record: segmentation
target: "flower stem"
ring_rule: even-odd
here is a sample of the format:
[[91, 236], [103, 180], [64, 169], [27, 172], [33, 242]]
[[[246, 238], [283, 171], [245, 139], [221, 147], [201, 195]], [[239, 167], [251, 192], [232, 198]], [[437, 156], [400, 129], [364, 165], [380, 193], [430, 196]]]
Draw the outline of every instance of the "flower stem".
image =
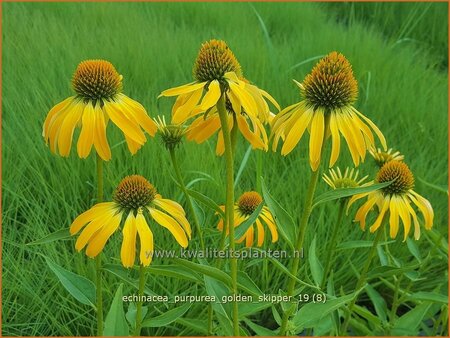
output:
[[[378, 229], [367, 259], [356, 285], [355, 291], [359, 290], [365, 283], [367, 278], [367, 274], [370, 267], [372, 261], [375, 255], [379, 241], [383, 233], [382, 229]], [[341, 328], [341, 335], [347, 335], [347, 330], [351, 315], [353, 308], [356, 303], [357, 297], [355, 296], [349, 305], [343, 324]]]
[[139, 300], [136, 305], [136, 316], [135, 331], [134, 335], [136, 336], [140, 336], [142, 321], [142, 306], [143, 302], [142, 299], [144, 294], [144, 290], [146, 279], [145, 277], [146, 269], [141, 263], [139, 270], [139, 283], [138, 298]]
[[[96, 280], [96, 289], [97, 311], [97, 335], [102, 337], [103, 333], [103, 308], [102, 285], [102, 274], [101, 267], [102, 269], [101, 258], [101, 251], [95, 258]], [[97, 203], [103, 202], [103, 161], [97, 153], [96, 163], [97, 169]]]
[[325, 288], [328, 275], [330, 271], [334, 255], [333, 255], [336, 248], [337, 243], [337, 239], [341, 224], [343, 219], [345, 207], [347, 199], [340, 199], [338, 214], [337, 221], [334, 227], [329, 247], [327, 250], [327, 254], [323, 276], [320, 286], [322, 290]]
[[192, 200], [190, 195], [189, 195], [183, 179], [174, 149], [170, 149], [170, 155], [173, 167], [179, 184], [185, 196], [187, 205], [195, 226], [197, 232], [197, 236], [199, 237], [201, 249], [204, 251], [205, 247], [203, 236], [198, 218], [194, 208]]
[[[232, 285], [232, 291], [233, 295], [237, 295], [237, 260], [234, 256], [235, 245], [234, 236], [234, 183], [233, 160], [233, 155], [231, 137], [228, 122], [228, 118], [225, 103], [225, 98], [223, 93], [217, 103], [217, 107], [219, 114], [224, 141], [226, 168], [226, 194], [225, 217], [225, 223], [226, 227], [223, 232], [224, 233], [228, 230], [230, 241], [230, 252], [231, 250], [230, 266]], [[238, 303], [233, 299], [232, 305], [233, 311], [232, 315], [233, 321], [233, 328], [234, 336], [239, 336]]]
[[[320, 171], [320, 164], [316, 171], [312, 172], [304, 204], [303, 212], [301, 218], [297, 239], [294, 248], [299, 253], [302, 249], [310, 215], [311, 215], [313, 200], [317, 184]], [[295, 309], [295, 304], [292, 304], [283, 314], [279, 335], [282, 336], [286, 335], [288, 321], [290, 317]], [[301, 255], [295, 255], [290, 272], [291, 272], [292, 276], [297, 276]], [[289, 297], [293, 295], [296, 282], [296, 278], [290, 277], [286, 295]], [[325, 140], [326, 140], [326, 134], [328, 127], [329, 118], [327, 116], [325, 119], [324, 133], [321, 151], [321, 157], [323, 156]]]

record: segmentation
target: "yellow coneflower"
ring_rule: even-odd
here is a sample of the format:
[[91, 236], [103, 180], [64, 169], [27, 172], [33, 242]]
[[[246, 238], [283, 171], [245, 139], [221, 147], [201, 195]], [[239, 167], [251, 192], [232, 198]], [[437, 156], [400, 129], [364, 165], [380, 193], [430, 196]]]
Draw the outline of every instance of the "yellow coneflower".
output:
[[144, 266], [148, 266], [152, 262], [153, 248], [153, 234], [146, 219], [152, 219], [170, 231], [178, 243], [185, 248], [191, 236], [191, 227], [185, 216], [183, 208], [174, 201], [162, 198], [157, 192], [154, 186], [143, 177], [138, 175], [132, 175], [124, 178], [115, 190], [113, 197], [114, 202], [105, 202], [97, 204], [76, 218], [70, 227], [70, 234], [74, 235], [84, 228], [76, 242], [75, 248], [79, 251], [86, 247], [86, 255], [92, 258], [98, 255], [103, 249], [110, 236], [118, 229], [120, 224], [124, 221], [123, 230], [123, 240], [121, 250], [121, 260], [124, 267], [132, 267], [135, 261], [136, 247], [136, 236], [139, 235], [140, 243], [140, 263]]
[[333, 189], [348, 188], [352, 188], [359, 187], [367, 179], [367, 175], [360, 179], [358, 179], [359, 174], [358, 170], [346, 168], [343, 175], [339, 167], [337, 169], [333, 169], [333, 168], [329, 170], [329, 175], [324, 173], [322, 177], [325, 182]]
[[[189, 84], [163, 91], [160, 96], [178, 96], [172, 110], [172, 123], [180, 124], [196, 116], [200, 115], [189, 128], [187, 134], [188, 139], [201, 143], [216, 133], [221, 127], [219, 116], [216, 105], [220, 98], [224, 93], [230, 128], [236, 125], [244, 136], [256, 149], [267, 149], [267, 137], [262, 124], [269, 120], [270, 113], [268, 105], [265, 99], [267, 99], [279, 109], [279, 105], [268, 93], [249, 83], [243, 76], [241, 67], [233, 53], [224, 41], [216, 40], [210, 40], [202, 45], [194, 65], [193, 72], [195, 81]], [[223, 153], [222, 134], [220, 131], [217, 149], [217, 153]]]
[[[240, 239], [236, 240], [237, 243], [245, 242], [246, 247], [252, 247], [254, 242], [255, 232], [257, 232], [257, 246], [261, 247], [264, 241], [265, 236], [265, 232], [263, 224], [267, 226], [271, 234], [272, 242], [276, 242], [278, 239], [278, 232], [274, 218], [267, 206], [263, 206], [262, 210], [254, 224], [251, 225], [246, 232]], [[250, 191], [243, 193], [235, 205], [234, 212], [234, 227], [237, 227], [247, 220], [263, 201], [261, 195], [254, 191]], [[223, 219], [221, 219], [218, 224], [218, 229], [223, 232]], [[225, 206], [220, 206], [221, 210], [225, 210]], [[228, 236], [228, 229], [227, 234]]]
[[112, 157], [106, 134], [109, 118], [123, 133], [130, 151], [133, 155], [147, 140], [142, 128], [153, 137], [157, 129], [155, 124], [149, 117], [144, 107], [138, 102], [133, 100], [122, 93], [122, 77], [110, 62], [102, 60], [88, 60], [80, 63], [73, 76], [72, 85], [76, 95], [68, 98], [53, 107], [48, 114], [43, 127], [43, 137], [53, 153], [59, 152], [60, 156], [69, 157], [75, 127], [81, 126], [81, 132], [78, 139], [77, 150], [79, 158], [85, 158], [89, 155], [93, 144], [99, 156], [104, 160], [108, 160]]
[[389, 214], [389, 218], [390, 234], [391, 238], [395, 238], [399, 229], [399, 217], [402, 221], [404, 230], [404, 240], [406, 240], [411, 227], [411, 218], [413, 219], [414, 227], [414, 238], [417, 240], [420, 236], [420, 228], [418, 219], [416, 213], [411, 204], [415, 205], [423, 215], [424, 221], [425, 229], [430, 230], [433, 225], [434, 212], [429, 201], [414, 191], [414, 178], [412, 173], [406, 164], [402, 162], [393, 160], [383, 165], [377, 174], [375, 181], [378, 183], [393, 181], [389, 186], [373, 192], [358, 194], [352, 197], [348, 204], [347, 210], [356, 201], [367, 196], [368, 199], [358, 210], [354, 219], [359, 222], [364, 231], [366, 223], [366, 217], [369, 211], [376, 205], [379, 213], [376, 220], [370, 228], [370, 232], [375, 232], [381, 225], [384, 218]]
[[163, 115], [162, 119], [159, 115], [154, 121], [156, 124], [164, 146], [167, 150], [171, 150], [177, 148], [182, 141], [182, 139], [186, 132], [186, 128], [180, 124], [167, 124]]
[[383, 150], [379, 148], [371, 147], [369, 150], [369, 152], [372, 156], [379, 167], [381, 167], [386, 163], [393, 160], [399, 161], [403, 161], [404, 159], [404, 155], [402, 155], [399, 151], [395, 151], [391, 148], [390, 147], [387, 151], [383, 151]]
[[289, 154], [298, 143], [306, 130], [310, 132], [309, 155], [311, 168], [316, 171], [319, 165], [320, 161], [324, 136], [331, 135], [332, 143], [332, 150], [329, 164], [331, 168], [338, 159], [340, 151], [340, 133], [344, 137], [349, 149], [355, 166], [359, 166], [360, 160], [364, 161], [366, 152], [375, 143], [371, 128], [376, 134], [386, 149], [386, 142], [384, 136], [373, 122], [353, 107], [358, 94], [357, 83], [350, 64], [342, 54], [336, 52], [332, 52], [319, 61], [319, 62], [301, 84], [294, 80], [300, 88], [303, 100], [282, 110], [274, 119], [272, 132], [273, 144], [273, 150], [276, 151], [280, 138], [285, 140], [280, 154], [285, 155]]

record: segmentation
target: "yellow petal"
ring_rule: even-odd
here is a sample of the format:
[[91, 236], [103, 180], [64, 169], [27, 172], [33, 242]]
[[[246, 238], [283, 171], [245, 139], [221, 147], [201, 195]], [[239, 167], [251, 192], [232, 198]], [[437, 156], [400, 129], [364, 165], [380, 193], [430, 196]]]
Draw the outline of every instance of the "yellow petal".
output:
[[237, 118], [238, 127], [241, 132], [245, 138], [249, 141], [253, 148], [260, 149], [264, 149], [265, 145], [261, 139], [255, 134], [251, 132], [247, 123], [245, 119], [242, 115], [238, 115]]
[[331, 168], [336, 162], [339, 156], [340, 150], [340, 136], [338, 127], [336, 119], [336, 113], [332, 111], [330, 118], [330, 128], [332, 140], [332, 149], [330, 159], [329, 167]]
[[96, 123], [95, 116], [94, 108], [90, 101], [86, 106], [83, 113], [82, 120], [82, 127], [80, 135], [78, 140], [77, 147], [78, 154], [80, 158], [85, 158], [89, 155], [94, 141], [95, 123]]
[[364, 230], [366, 225], [366, 219], [368, 212], [372, 209], [378, 198], [375, 194], [373, 197], [369, 198], [367, 202], [362, 205], [358, 210], [355, 216], [355, 221], [356, 221], [360, 222], [360, 226], [362, 230]]
[[290, 129], [289, 133], [287, 135], [281, 150], [281, 155], [286, 155], [290, 153], [298, 143], [309, 125], [310, 125], [311, 121], [313, 118], [314, 114], [311, 110], [307, 110], [300, 115]]
[[170, 216], [156, 209], [152, 208], [148, 208], [151, 215], [157, 223], [166, 228], [170, 231], [177, 241], [183, 248], [186, 248], [188, 244], [188, 241], [185, 233], [182, 227], [178, 223], [177, 221]]
[[89, 241], [107, 224], [110, 222], [116, 211], [109, 209], [104, 211], [104, 212], [100, 214], [87, 225], [83, 230], [77, 240], [75, 245], [75, 249], [79, 251], [84, 248]]
[[429, 201], [417, 193], [412, 190], [410, 190], [408, 196], [419, 209], [422, 213], [424, 217], [425, 221], [425, 227], [428, 231], [429, 230], [431, 229], [433, 225], [434, 213], [433, 209]]
[[256, 222], [257, 226], [257, 246], [260, 247], [261, 247], [264, 241], [264, 229], [262, 224], [257, 218]]
[[[176, 220], [183, 228], [187, 234], [190, 240], [192, 231], [191, 227], [185, 216], [184, 209], [182, 213], [179, 210], [179, 206], [181, 209], [181, 206], [177, 203], [173, 201], [165, 199], [160, 199], [156, 198], [154, 201], [155, 205], [159, 206], [160, 208], [164, 210]], [[176, 207], [172, 204], [174, 203], [178, 205]]]
[[107, 127], [104, 117], [104, 113], [98, 104], [94, 107], [95, 115], [95, 122], [94, 141], [94, 145], [97, 152], [101, 158], [105, 161], [111, 160], [111, 151], [107, 139], [106, 129]]
[[110, 202], [102, 202], [104, 203], [99, 203], [95, 205], [91, 208], [78, 216], [73, 222], [70, 227], [70, 234], [73, 235], [79, 232], [86, 224], [105, 212], [106, 211], [114, 207], [116, 203]]
[[140, 144], [144, 144], [146, 140], [145, 136], [138, 124], [138, 123], [133, 120], [129, 119], [126, 115], [121, 112], [119, 107], [114, 103], [109, 102], [105, 102], [104, 107], [105, 110], [112, 122], [126, 135], [131, 139]]
[[216, 155], [221, 156], [223, 155], [225, 149], [224, 146], [224, 140], [222, 131], [220, 130], [218, 134], [218, 138], [216, 148]]
[[86, 255], [92, 258], [97, 256], [103, 249], [107, 241], [112, 234], [116, 231], [119, 226], [122, 217], [122, 213], [118, 213], [111, 218], [92, 238], [89, 242], [86, 251]]
[[75, 98], [76, 97], [72, 96], [57, 104], [49, 111], [45, 120], [43, 127], [43, 132], [42, 134], [46, 141], [48, 140], [49, 127], [51, 123], [56, 117], [59, 114], [67, 108], [72, 102]]
[[58, 147], [60, 155], [65, 157], [69, 156], [70, 151], [71, 147], [74, 130], [80, 119], [83, 113], [84, 108], [84, 104], [82, 102], [78, 102], [73, 108], [70, 113], [67, 114], [62, 123], [60, 129], [58, 139]]
[[382, 199], [382, 203], [383, 203], [379, 214], [375, 222], [370, 228], [370, 232], [375, 232], [381, 225], [385, 214], [388, 209], [390, 201], [390, 197], [386, 196], [385, 195]]
[[397, 206], [399, 214], [402, 220], [404, 227], [404, 241], [406, 241], [406, 239], [409, 233], [411, 225], [411, 220], [409, 211], [405, 204], [405, 202], [402, 197], [397, 197], [398, 203], [397, 201]]
[[253, 115], [253, 116], [257, 117], [258, 115], [257, 107], [255, 101], [251, 95], [244, 89], [243, 89], [238, 85], [232, 82], [229, 82], [230, 89], [236, 96], [239, 100], [246, 113], [249, 115]]
[[145, 109], [141, 104], [122, 94], [118, 94], [119, 100], [117, 101], [121, 103], [117, 104], [122, 107], [128, 114], [133, 116], [138, 123], [147, 133], [153, 137], [156, 133], [158, 129], [156, 124], [148, 115]]
[[[172, 122], [175, 124], [180, 124], [185, 122], [189, 118], [195, 115], [193, 111], [197, 105], [201, 97], [203, 92], [203, 87], [191, 93], [185, 103], [181, 104], [174, 112], [172, 118]], [[197, 110], [197, 114], [201, 112], [201, 110]]]
[[213, 80], [208, 86], [208, 90], [203, 99], [201, 103], [201, 108], [202, 110], [206, 110], [215, 105], [219, 99], [221, 95], [221, 91], [219, 82], [217, 80]]
[[392, 196], [391, 199], [389, 208], [390, 214], [389, 222], [390, 228], [390, 236], [391, 238], [395, 238], [398, 232], [399, 222], [399, 208], [397, 207], [398, 203], [398, 200], [396, 196]]
[[197, 143], [201, 143], [209, 138], [220, 129], [221, 125], [220, 124], [220, 119], [217, 115], [207, 117], [206, 121], [202, 116], [193, 122], [198, 122], [194, 125], [193, 123], [189, 128], [186, 134], [187, 140], [193, 140]]
[[350, 152], [352, 159], [354, 163], [355, 167], [359, 165], [359, 154], [352, 134], [348, 128], [343, 118], [342, 113], [336, 113], [336, 117], [335, 121], [337, 122], [338, 126], [338, 127], [344, 138], [346, 142]]
[[121, 261], [124, 267], [129, 268], [133, 266], [135, 261], [136, 247], [136, 238], [137, 230], [135, 222], [136, 222], [135, 218], [132, 212], [130, 212], [125, 222], [123, 229], [123, 239], [121, 249]]
[[372, 129], [374, 130], [378, 137], [385, 151], [387, 150], [387, 144], [384, 136], [377, 126], [368, 118], [361, 113], [355, 109], [353, 111], [357, 113], [363, 120], [367, 122]]
[[246, 239], [246, 243], [245, 246], [248, 247], [252, 247], [254, 239], [254, 227], [252, 224], [247, 231], [245, 235]]
[[142, 213], [138, 212], [135, 222], [137, 230], [139, 235], [140, 243], [140, 261], [143, 266], [148, 266], [151, 262], [153, 257], [154, 245], [153, 238], [153, 234], [146, 221]]
[[172, 88], [164, 91], [159, 95], [159, 97], [164, 96], [175, 96], [192, 92], [200, 88], [203, 88], [206, 83], [207, 82], [196, 83], [198, 82], [193, 82], [188, 84], [177, 87]]
[[311, 127], [310, 144], [309, 143], [310, 151], [310, 162], [312, 170], [315, 171], [317, 170], [320, 163], [320, 160], [324, 135], [324, 114], [322, 111], [318, 110], [314, 112], [314, 116], [311, 123]]

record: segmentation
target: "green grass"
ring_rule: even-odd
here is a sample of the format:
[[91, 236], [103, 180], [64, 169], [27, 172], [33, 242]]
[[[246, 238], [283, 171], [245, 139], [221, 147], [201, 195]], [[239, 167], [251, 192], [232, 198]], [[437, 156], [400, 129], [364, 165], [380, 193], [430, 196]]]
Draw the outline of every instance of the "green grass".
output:
[[[447, 62], [446, 50], [447, 28], [447, 5], [431, 4], [420, 20], [407, 20], [415, 4], [382, 4], [368, 23], [358, 20], [343, 23], [332, 19], [337, 12], [348, 13], [346, 4], [335, 4], [332, 9], [320, 4], [298, 3], [273, 4], [151, 3], [55, 3], [49, 4], [3, 3], [2, 192], [2, 335], [95, 335], [95, 312], [71, 298], [45, 264], [43, 254], [65, 268], [94, 280], [93, 263], [82, 253], [76, 253], [73, 239], [37, 246], [25, 245], [69, 225], [76, 216], [95, 202], [95, 159], [79, 160], [74, 151], [67, 160], [51, 154], [41, 136], [43, 122], [50, 108], [71, 94], [70, 79], [77, 64], [83, 59], [100, 58], [110, 60], [124, 77], [124, 93], [144, 104], [152, 116], [163, 114], [168, 117], [173, 99], [156, 99], [161, 90], [191, 81], [191, 68], [200, 44], [211, 37], [226, 40], [242, 65], [246, 77], [273, 95], [283, 107], [298, 101], [298, 91], [291, 79], [302, 80], [319, 57], [333, 50], [341, 51], [352, 63], [360, 92], [356, 107], [375, 122], [383, 132], [390, 145], [403, 153], [416, 178], [415, 190], [430, 200], [435, 212], [434, 231], [447, 242], [447, 195], [440, 190], [447, 189], [448, 174], [447, 129], [447, 108], [448, 79], [441, 66]], [[105, 167], [105, 192], [108, 199], [117, 183], [126, 175], [137, 172], [152, 181], [162, 195], [183, 202], [181, 194], [173, 182], [169, 156], [157, 139], [152, 139], [132, 158], [116, 129], [109, 127], [110, 143], [113, 147], [113, 158]], [[299, 214], [310, 173], [306, 138], [288, 157], [274, 153], [262, 154], [265, 181], [273, 195], [296, 219]], [[179, 153], [186, 179], [190, 181], [200, 177], [199, 172], [207, 173], [212, 179], [198, 182], [193, 187], [223, 205], [225, 196], [223, 159], [214, 156], [215, 139], [201, 145], [185, 143]], [[423, 257], [430, 255], [430, 261], [419, 268], [420, 279], [411, 284], [411, 292], [425, 291], [447, 294], [447, 256], [425, 233], [417, 243]], [[358, 249], [341, 251], [334, 267], [334, 285], [337, 294], [351, 292], [369, 250]], [[306, 252], [313, 238], [317, 236], [319, 260], [326, 257], [326, 243], [336, 217], [336, 204], [330, 203], [312, 214], [305, 244]], [[263, 262], [244, 261], [239, 264], [265, 293], [275, 293], [286, 288], [286, 277], [269, 264], [268, 272], [262, 269]], [[157, 294], [204, 294], [204, 286], [168, 277], [150, 276], [147, 286]], [[236, 194], [255, 188], [256, 155], [253, 151], [237, 186]], [[372, 235], [351, 223], [352, 210], [342, 226], [341, 241], [372, 239]], [[142, 333], [152, 335], [195, 335], [200, 333], [180, 323], [173, 323], [163, 328], [145, 329]], [[211, 210], [204, 209], [204, 234], [211, 248], [218, 243], [219, 234], [215, 229], [217, 218]], [[415, 260], [399, 237], [389, 248], [392, 255], [405, 264]], [[250, 317], [252, 321], [269, 329], [278, 327], [270, 308]], [[394, 293], [388, 285], [394, 280], [390, 277], [372, 284], [383, 296], [389, 306]], [[121, 280], [108, 274], [104, 298], [107, 309]], [[201, 320], [206, 328], [205, 304], [195, 304], [183, 318]], [[155, 230], [156, 245], [165, 248], [177, 248], [167, 232]], [[120, 246], [118, 233], [105, 249], [110, 262], [117, 261]], [[409, 35], [399, 35], [400, 30], [417, 33], [424, 45], [397, 42]], [[238, 168], [248, 146], [240, 138], [236, 160]], [[360, 170], [372, 176], [377, 170], [369, 157]], [[311, 277], [308, 262], [304, 259], [299, 277], [308, 281]], [[149, 318], [166, 310], [165, 305], [149, 306]], [[344, 150], [338, 164], [342, 166], [352, 165], [348, 151]], [[361, 295], [358, 303], [375, 313], [366, 295]], [[415, 305], [407, 301], [399, 309], [399, 316]], [[282, 240], [269, 246], [275, 249], [285, 248], [286, 244]], [[436, 334], [426, 329], [434, 323], [429, 321], [422, 328], [423, 334]], [[328, 187], [321, 181], [317, 193], [326, 192]], [[401, 289], [408, 288], [409, 279], [402, 278]], [[153, 264], [174, 264], [168, 258]], [[125, 294], [136, 293], [131, 287], [125, 286]], [[436, 332], [447, 334], [446, 324]], [[434, 23], [432, 33], [426, 34], [430, 23]], [[425, 50], [424, 46], [432, 46], [433, 54]], [[396, 23], [393, 13], [400, 13]]]

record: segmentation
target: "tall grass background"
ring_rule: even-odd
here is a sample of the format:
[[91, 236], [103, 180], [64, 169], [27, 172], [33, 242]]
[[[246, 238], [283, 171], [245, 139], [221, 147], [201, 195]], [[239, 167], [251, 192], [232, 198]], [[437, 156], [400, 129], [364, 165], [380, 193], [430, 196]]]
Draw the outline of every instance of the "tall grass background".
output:
[[[192, 65], [201, 43], [212, 38], [225, 39], [240, 62], [246, 77], [273, 95], [283, 107], [298, 101], [299, 93], [292, 79], [301, 81], [320, 57], [334, 50], [341, 52], [351, 61], [359, 86], [358, 109], [373, 120], [383, 132], [389, 144], [402, 152], [416, 179], [415, 190], [430, 200], [435, 212], [434, 231], [442, 241], [435, 242], [425, 234], [417, 243], [422, 256], [433, 255], [411, 290], [447, 292], [447, 258], [444, 250], [447, 239], [448, 124], [447, 109], [448, 82], [447, 75], [447, 3], [363, 4], [261, 3], [3, 3], [2, 108], [2, 335], [94, 335], [95, 312], [71, 298], [45, 264], [42, 254], [71, 271], [93, 278], [94, 272], [89, 259], [82, 253], [76, 253], [73, 239], [33, 247], [27, 244], [69, 225], [76, 216], [95, 202], [95, 159], [79, 160], [73, 150], [68, 160], [51, 154], [41, 135], [43, 122], [50, 107], [71, 95], [70, 78], [77, 64], [84, 59], [100, 58], [110, 60], [124, 77], [124, 93], [144, 105], [152, 116], [159, 114], [168, 117], [174, 100], [156, 97], [162, 90], [192, 81]], [[109, 199], [115, 186], [126, 175], [136, 173], [148, 178], [163, 196], [183, 202], [182, 195], [173, 182], [169, 157], [158, 139], [151, 139], [134, 157], [130, 156], [119, 132], [110, 126], [109, 135], [114, 158], [105, 165], [105, 195]], [[273, 196], [295, 217], [299, 216], [310, 172], [307, 143], [304, 139], [287, 158], [272, 152], [262, 154], [264, 179]], [[215, 139], [201, 145], [185, 142], [178, 151], [186, 181], [194, 181], [192, 187], [223, 205], [225, 198], [225, 176], [223, 159], [214, 155]], [[335, 289], [351, 292], [366, 257], [366, 249], [340, 250], [334, 268]], [[326, 256], [326, 243], [335, 220], [336, 204], [331, 203], [313, 213], [305, 244], [306, 251], [313, 237], [317, 237], [319, 259]], [[246, 261], [239, 264], [265, 293], [276, 293], [285, 287], [286, 277], [274, 268], [261, 272], [262, 262]], [[190, 282], [167, 277], [149, 276], [147, 287], [157, 294], [204, 294], [203, 288]], [[237, 195], [256, 186], [256, 152], [251, 152], [237, 184]], [[204, 333], [177, 321], [164, 328], [146, 329], [143, 333], [154, 335], [194, 335]], [[351, 221], [352, 210], [341, 226], [340, 241], [374, 238]], [[204, 234], [211, 248], [218, 242], [217, 218], [211, 210], [203, 209]], [[409, 262], [414, 258], [400, 237], [389, 246], [391, 254], [403, 262]], [[206, 328], [205, 304], [194, 304], [183, 317]], [[278, 327], [269, 307], [250, 319], [270, 329]], [[106, 275], [105, 307], [108, 307], [120, 282], [116, 276]], [[177, 247], [168, 233], [154, 227], [156, 245], [168, 249]], [[107, 257], [118, 257], [120, 247], [119, 232], [106, 246]], [[240, 138], [236, 158], [236, 167], [241, 166], [248, 145]], [[376, 288], [389, 303], [394, 291], [380, 282]], [[377, 172], [370, 157], [359, 170], [371, 176]], [[338, 165], [351, 165], [351, 158], [344, 146]], [[166, 305], [157, 304], [149, 309], [150, 317], [166, 310]], [[307, 280], [311, 277], [306, 259], [298, 276]], [[281, 239], [277, 244], [266, 244], [273, 249], [287, 248]], [[153, 264], [174, 264], [168, 259], [158, 259]], [[328, 191], [328, 187], [321, 181], [317, 193]], [[405, 303], [398, 311], [405, 312], [413, 305]], [[126, 286], [125, 294], [136, 293], [132, 286]], [[369, 304], [366, 297], [362, 296], [360, 302]], [[194, 240], [191, 247], [198, 247], [198, 241]]]

